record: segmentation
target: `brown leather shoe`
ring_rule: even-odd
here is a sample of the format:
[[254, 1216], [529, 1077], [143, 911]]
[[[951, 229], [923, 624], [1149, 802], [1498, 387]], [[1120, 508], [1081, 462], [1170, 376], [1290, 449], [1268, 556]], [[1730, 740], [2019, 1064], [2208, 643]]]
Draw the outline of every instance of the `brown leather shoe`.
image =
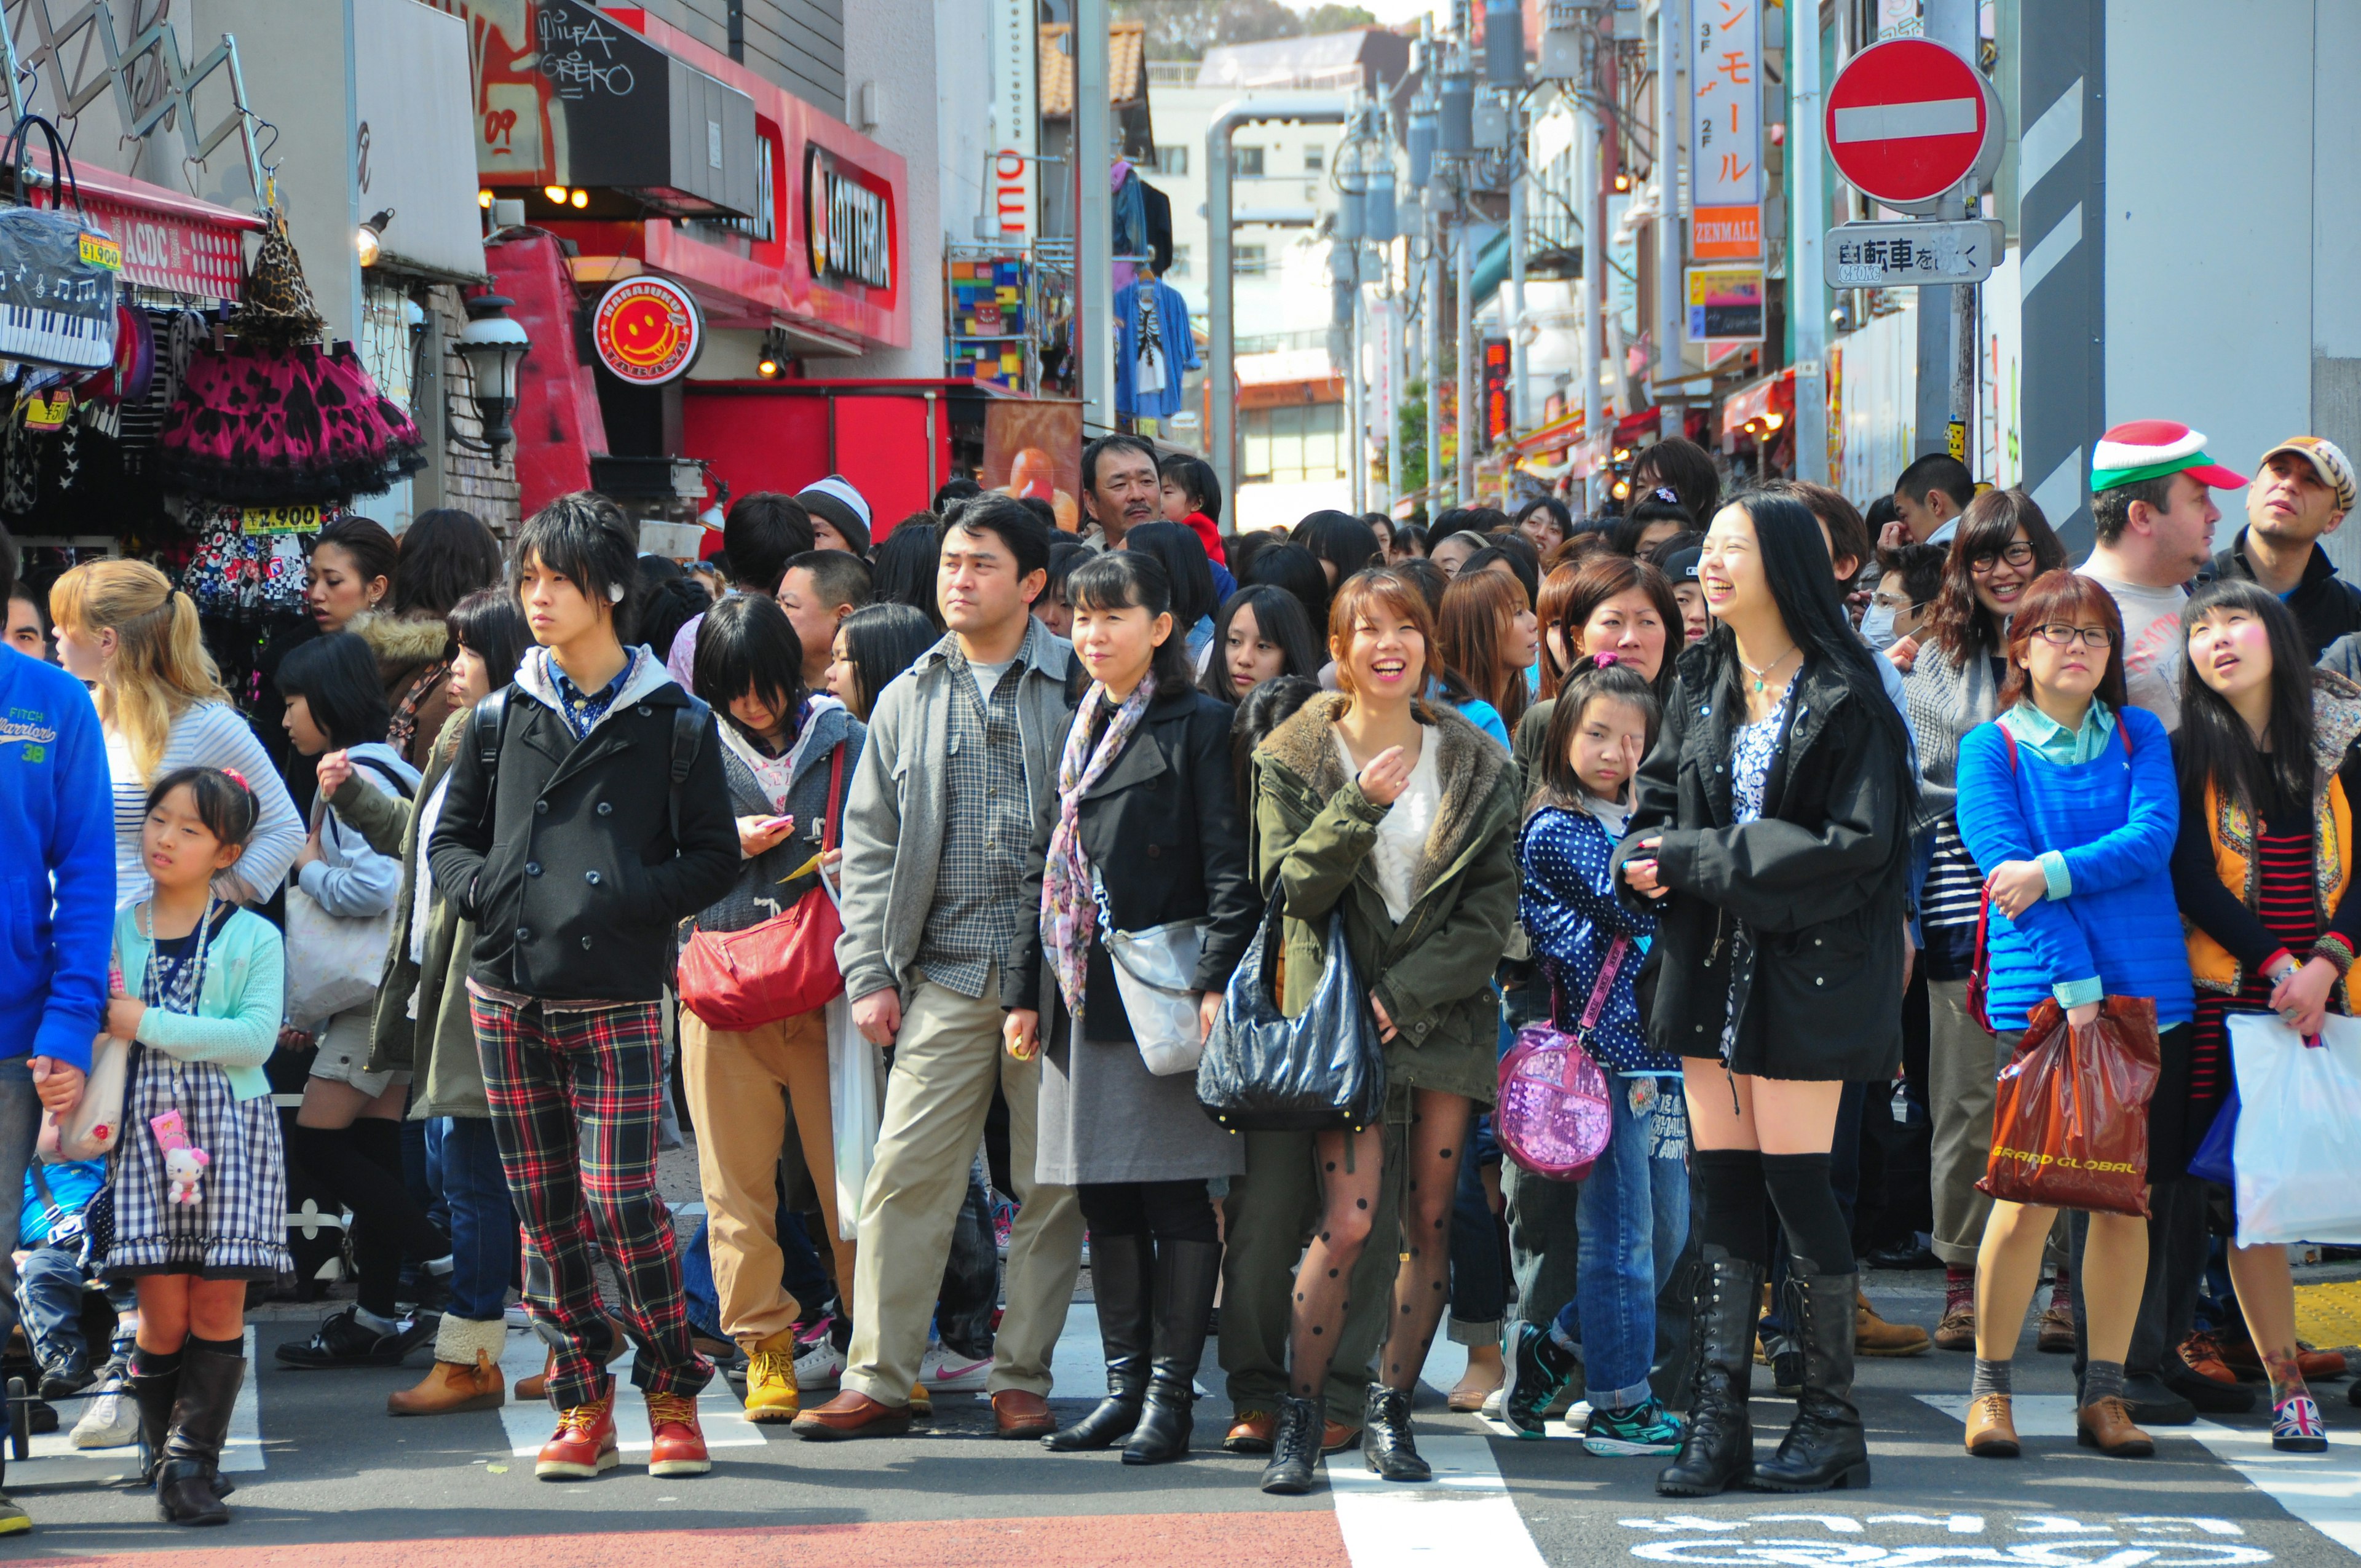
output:
[[789, 1429], [798, 1437], [809, 1441], [833, 1441], [903, 1435], [909, 1431], [912, 1418], [908, 1407], [887, 1406], [856, 1391], [846, 1388], [824, 1405], [801, 1411]]
[[2044, 1354], [2072, 1354], [2076, 1347], [2072, 1308], [2069, 1301], [2053, 1299], [2051, 1304], [2043, 1313], [2037, 1323], [2037, 1346]]
[[545, 1402], [547, 1380], [554, 1374], [555, 1357], [554, 1350], [546, 1353], [542, 1372], [521, 1379], [515, 1387], [515, 1396], [518, 1402], [535, 1403]]
[[2077, 1410], [2077, 1439], [2079, 1445], [2094, 1448], [2110, 1456], [2128, 1458], [2151, 1457], [2155, 1452], [2151, 1436], [2133, 1423], [2125, 1402], [2119, 1397], [2107, 1397]]
[[1951, 1308], [1945, 1312], [1933, 1335], [1933, 1343], [1942, 1350], [1972, 1352], [1975, 1348], [1976, 1311], [1972, 1302]]
[[1271, 1452], [1277, 1417], [1270, 1411], [1251, 1408], [1236, 1412], [1236, 1420], [1227, 1431], [1222, 1445], [1224, 1452], [1238, 1454], [1262, 1455]]
[[1907, 1357], [1925, 1354], [1930, 1347], [1927, 1331], [1914, 1324], [1894, 1324], [1884, 1321], [1864, 1295], [1857, 1293], [1855, 1354], [1863, 1357]]
[[2020, 1440], [2013, 1423], [2010, 1394], [1992, 1393], [1971, 1401], [1966, 1418], [1966, 1450], [1971, 1456], [1992, 1458], [2017, 1458], [2021, 1453]]
[[389, 1413], [395, 1416], [426, 1416], [499, 1409], [506, 1400], [504, 1379], [499, 1365], [479, 1351], [472, 1366], [437, 1360], [415, 1387], [392, 1393], [388, 1398]]
[[1045, 1397], [1020, 1389], [1005, 1389], [991, 1395], [991, 1401], [1000, 1437], [1007, 1439], [1023, 1439], [1045, 1436], [1057, 1429]]
[[1334, 1420], [1324, 1422], [1322, 1442], [1323, 1454], [1331, 1454], [1359, 1447], [1362, 1437], [1362, 1429]]
[[2225, 1387], [2235, 1387], [2239, 1380], [2238, 1374], [2226, 1364], [2223, 1347], [2211, 1333], [2199, 1332], [2191, 1335], [2180, 1345], [2180, 1357], [2197, 1376]]

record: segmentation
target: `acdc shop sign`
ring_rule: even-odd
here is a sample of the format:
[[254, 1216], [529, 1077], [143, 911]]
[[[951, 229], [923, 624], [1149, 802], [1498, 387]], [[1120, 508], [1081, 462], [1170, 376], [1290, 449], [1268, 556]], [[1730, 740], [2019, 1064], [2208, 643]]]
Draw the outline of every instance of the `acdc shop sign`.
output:
[[892, 205], [889, 192], [866, 183], [857, 170], [839, 165], [834, 158], [816, 142], [807, 146], [806, 165], [807, 236], [811, 271], [815, 280], [830, 283], [855, 282], [881, 290], [892, 288]]

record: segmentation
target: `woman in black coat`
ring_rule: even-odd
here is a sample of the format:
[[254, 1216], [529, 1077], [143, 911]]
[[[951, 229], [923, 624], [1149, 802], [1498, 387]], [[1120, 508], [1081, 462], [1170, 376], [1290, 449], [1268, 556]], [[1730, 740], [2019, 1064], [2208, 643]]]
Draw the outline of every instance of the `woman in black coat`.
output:
[[[1865, 1485], [1870, 1472], [1860, 1415], [1850, 1401], [1858, 1275], [1847, 1227], [1830, 1188], [1830, 1148], [1843, 1084], [1888, 1079], [1899, 1059], [1908, 823], [1914, 804], [1905, 727], [1844, 615], [1817, 521], [1799, 502], [1756, 495], [1722, 509], [1703, 546], [1698, 579], [1716, 630], [1682, 654], [1663, 733], [1642, 769], [1629, 837], [1616, 850], [1626, 901], [1656, 916], [1661, 969], [1651, 1020], [1652, 1043], [1683, 1058], [1695, 1179], [1705, 1193], [1702, 1367], [1680, 1455], [1657, 1482], [1665, 1495], [1710, 1496], [1741, 1481], [1773, 1491]], [[1806, 1371], [1796, 1420], [1773, 1461], [1752, 1463], [1747, 1401], [1755, 1318], [1767, 1264], [1766, 1195], [1781, 1219], [1793, 1258]]]
[[[1041, 1007], [1011, 1013], [1009, 1048], [1022, 1058], [1048, 1047], [1038, 1106], [1038, 1180], [1075, 1187], [1091, 1233], [1094, 1295], [1108, 1370], [1108, 1398], [1088, 1416], [1044, 1441], [1054, 1451], [1104, 1449], [1126, 1439], [1126, 1464], [1158, 1464], [1188, 1452], [1193, 1387], [1223, 1256], [1206, 1182], [1243, 1171], [1243, 1144], [1207, 1118], [1197, 1104], [1193, 1060], [1260, 913], [1247, 874], [1245, 834], [1234, 793], [1228, 707], [1195, 689], [1166, 573], [1149, 555], [1127, 551], [1093, 557], [1067, 579], [1075, 651], [1094, 679], [1078, 708], [1059, 772], [1059, 817], [1048, 851], [1038, 923], [1029, 923], [1011, 958], [1033, 980]], [[1153, 956], [1110, 951], [1111, 934], [1153, 937], [1180, 926], [1188, 938], [1164, 952], [1168, 972], [1144, 977]], [[1139, 988], [1143, 977], [1168, 982], [1160, 996]]]

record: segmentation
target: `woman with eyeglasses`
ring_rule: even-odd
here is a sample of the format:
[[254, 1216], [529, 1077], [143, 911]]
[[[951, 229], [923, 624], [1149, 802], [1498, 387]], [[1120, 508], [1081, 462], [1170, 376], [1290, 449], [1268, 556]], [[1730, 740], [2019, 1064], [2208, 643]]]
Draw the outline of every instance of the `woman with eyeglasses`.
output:
[[[1974, 1264], [1992, 1201], [1975, 1188], [1988, 1159], [1995, 1091], [1993, 1040], [1967, 1012], [1967, 995], [1983, 874], [1961, 839], [1956, 810], [1960, 739], [1998, 716], [2011, 620], [2033, 580], [2066, 565], [2065, 551], [2026, 493], [2014, 489], [1978, 496], [1960, 523], [1903, 688], [1921, 766], [1923, 826], [1931, 822], [1933, 849], [1917, 903], [1929, 1015], [1927, 1099], [1931, 1113], [1932, 1250], [1945, 1264], [1945, 1310], [1934, 1335], [1938, 1347], [1971, 1349], [1976, 1334]], [[2045, 1348], [2073, 1345], [2070, 1304], [2055, 1299], [2040, 1324]]]
[[[2105, 996], [2152, 998], [2161, 1041], [2162, 1083], [2188, 1083], [2194, 1011], [2190, 965], [2169, 868], [2180, 818], [2172, 746], [2159, 718], [2125, 702], [2122, 619], [2109, 592], [2095, 581], [2059, 568], [2040, 576], [2017, 598], [2007, 639], [1998, 719], [1969, 732], [1959, 744], [1956, 812], [1961, 836], [1991, 894], [1986, 1010], [2004, 1055], [2015, 1054], [2037, 1004], [2052, 1000], [2077, 1031], [2094, 1024]], [[2123, 1369], [2147, 1275], [2148, 1222], [2140, 1216], [2092, 1212], [2077, 1281], [2085, 1312], [2087, 1360], [2077, 1406], [2077, 1441], [2113, 1457], [2147, 1457], [2155, 1445], [2129, 1417]], [[1965, 1440], [1971, 1456], [2015, 1457], [2021, 1449], [2011, 1414], [2011, 1365], [2057, 1209], [1994, 1200], [1977, 1255], [1974, 1365]], [[2161, 1091], [2146, 1106], [2089, 1106], [2099, 1118], [2144, 1115], [2149, 1129], [2152, 1176], [2179, 1175], [2178, 1125]]]

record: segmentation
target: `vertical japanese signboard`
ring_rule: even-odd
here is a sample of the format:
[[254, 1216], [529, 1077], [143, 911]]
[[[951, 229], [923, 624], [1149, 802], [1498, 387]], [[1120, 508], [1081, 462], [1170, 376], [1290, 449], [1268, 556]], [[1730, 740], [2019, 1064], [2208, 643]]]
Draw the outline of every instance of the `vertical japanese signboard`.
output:
[[1512, 423], [1510, 389], [1511, 361], [1510, 345], [1506, 338], [1487, 338], [1482, 345], [1483, 410], [1484, 430], [1488, 444], [1511, 433]]
[[1692, 0], [1689, 74], [1692, 88], [1693, 205], [1697, 208], [1745, 206], [1759, 203], [1762, 192], [1761, 0]]
[[1037, 164], [1027, 159], [1038, 148], [1038, 34], [1033, 0], [994, 0], [990, 13], [994, 148], [990, 167], [991, 190], [988, 194], [990, 238], [1016, 244], [1029, 237], [1035, 224]]

